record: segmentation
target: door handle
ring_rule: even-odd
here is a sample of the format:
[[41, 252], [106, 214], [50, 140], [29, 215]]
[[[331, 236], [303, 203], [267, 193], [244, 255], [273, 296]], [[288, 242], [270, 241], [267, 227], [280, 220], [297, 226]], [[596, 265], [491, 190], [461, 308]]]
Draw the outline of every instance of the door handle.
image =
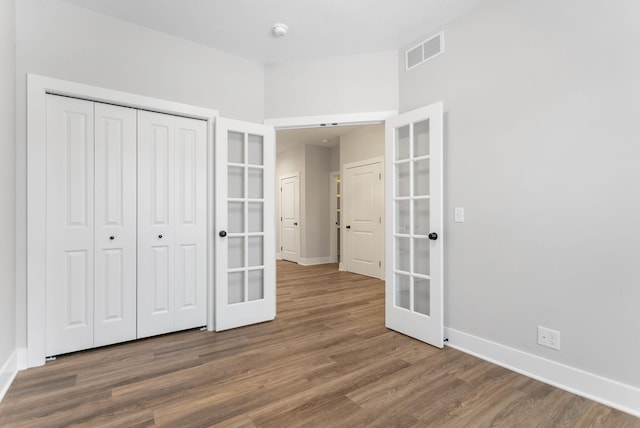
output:
[[299, 224], [296, 222], [293, 223], [295, 227], [296, 226]]
[[219, 232], [219, 236], [223, 238], [227, 236], [227, 232], [223, 230], [222, 230]]
[[115, 238], [115, 236], [110, 236], [109, 238], [110, 240], [114, 240]]
[[347, 224], [346, 229], [350, 229], [351, 227], [352, 226], [348, 225]]
[[428, 237], [430, 240], [434, 240], [434, 241], [438, 239], [438, 237], [437, 233], [433, 232], [431, 233], [429, 233]]

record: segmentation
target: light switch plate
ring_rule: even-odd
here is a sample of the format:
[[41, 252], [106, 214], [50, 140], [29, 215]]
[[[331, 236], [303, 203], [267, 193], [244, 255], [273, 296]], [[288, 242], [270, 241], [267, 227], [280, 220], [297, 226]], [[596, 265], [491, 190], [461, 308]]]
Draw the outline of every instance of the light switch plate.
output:
[[464, 221], [464, 208], [462, 207], [458, 207], [454, 208], [454, 222], [459, 223], [463, 223]]

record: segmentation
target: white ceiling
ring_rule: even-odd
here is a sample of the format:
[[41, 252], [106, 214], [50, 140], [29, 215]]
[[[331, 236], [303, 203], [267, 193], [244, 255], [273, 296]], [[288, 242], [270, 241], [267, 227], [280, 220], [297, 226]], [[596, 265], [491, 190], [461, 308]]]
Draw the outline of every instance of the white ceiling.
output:
[[[264, 64], [285, 62], [326, 57], [360, 54], [399, 49], [426, 35], [437, 32], [449, 20], [464, 13], [484, 0], [233, 0], [63, 0], [89, 9], [159, 31], [167, 33]], [[279, 22], [289, 25], [289, 32], [284, 38], [277, 38], [271, 34], [272, 25]]]
[[356, 126], [340, 126], [325, 128], [309, 128], [278, 130], [276, 133], [276, 148], [277, 153], [291, 149], [301, 145], [311, 145], [330, 148], [338, 146], [340, 141], [340, 137], [346, 133], [368, 125], [358, 125]]

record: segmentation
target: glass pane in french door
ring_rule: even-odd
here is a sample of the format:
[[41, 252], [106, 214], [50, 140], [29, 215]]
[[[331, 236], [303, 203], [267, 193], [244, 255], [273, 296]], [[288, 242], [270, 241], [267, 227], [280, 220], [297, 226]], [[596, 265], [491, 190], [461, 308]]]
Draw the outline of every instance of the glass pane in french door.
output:
[[429, 119], [409, 124], [395, 129], [395, 142], [393, 164], [395, 182], [393, 198], [394, 231], [393, 229], [395, 291], [394, 296], [394, 306], [422, 315], [430, 316], [430, 241], [428, 236], [430, 228], [430, 209], [431, 201], [429, 173], [430, 168]]
[[229, 130], [228, 139], [227, 187], [228, 240], [227, 253], [227, 304], [235, 304], [264, 299], [264, 271], [265, 267], [264, 256], [264, 158], [265, 158], [263, 137]]

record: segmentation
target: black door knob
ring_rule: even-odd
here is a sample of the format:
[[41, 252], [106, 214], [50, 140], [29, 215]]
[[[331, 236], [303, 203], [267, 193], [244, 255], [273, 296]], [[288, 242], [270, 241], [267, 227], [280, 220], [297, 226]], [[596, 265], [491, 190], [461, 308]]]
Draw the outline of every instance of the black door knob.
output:
[[114, 240], [115, 238], [115, 236], [110, 236], [109, 238], [110, 240]]
[[431, 240], [437, 240], [438, 238], [438, 237], [437, 233], [433, 232], [431, 233], [429, 233], [428, 238]]
[[295, 227], [296, 226], [299, 224], [296, 222], [293, 223]]
[[223, 238], [227, 236], [227, 232], [223, 230], [219, 232], [219, 236]]
[[346, 229], [350, 229], [351, 227], [352, 226], [348, 225], [347, 224]]
[[163, 237], [163, 235], [161, 234], [157, 236], [159, 237], [157, 238], [162, 239]]

